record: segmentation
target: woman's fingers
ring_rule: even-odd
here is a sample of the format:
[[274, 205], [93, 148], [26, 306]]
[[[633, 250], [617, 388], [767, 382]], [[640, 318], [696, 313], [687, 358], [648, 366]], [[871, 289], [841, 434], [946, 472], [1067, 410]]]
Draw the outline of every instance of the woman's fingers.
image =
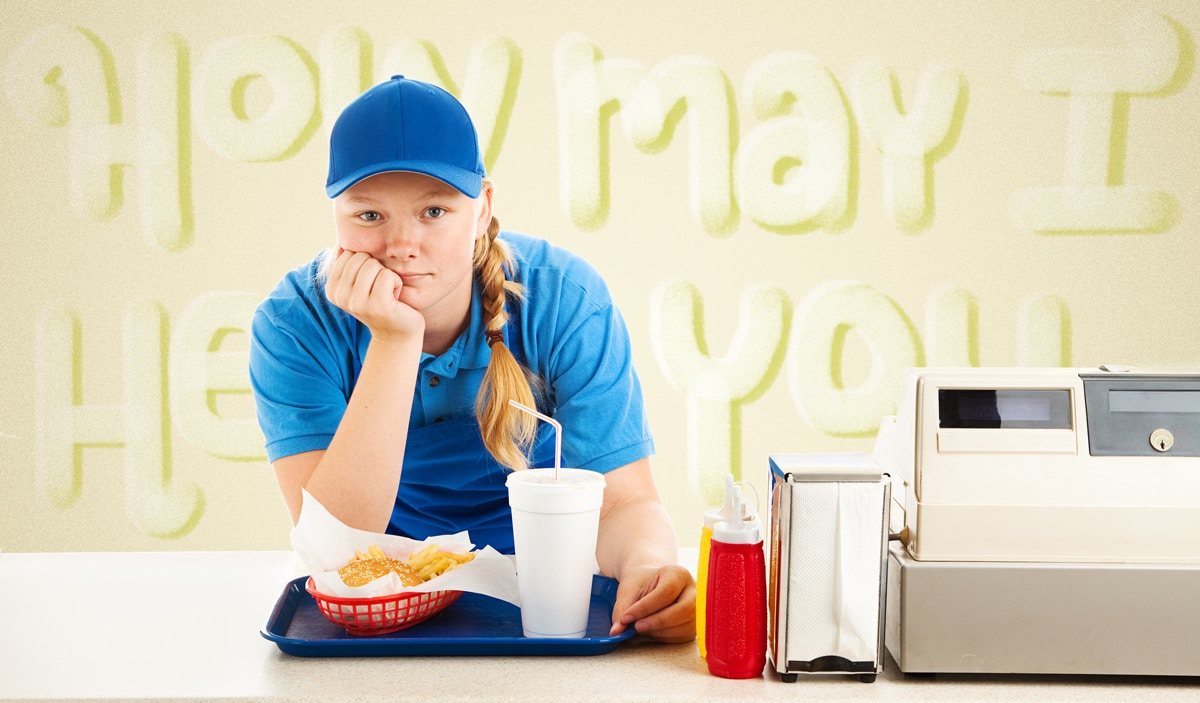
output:
[[330, 269], [326, 286], [326, 294], [331, 303], [352, 315], [371, 329], [373, 336], [377, 338], [399, 334], [406, 336], [423, 331], [424, 322], [419, 313], [399, 300], [403, 284], [401, 277], [365, 252], [340, 251]]

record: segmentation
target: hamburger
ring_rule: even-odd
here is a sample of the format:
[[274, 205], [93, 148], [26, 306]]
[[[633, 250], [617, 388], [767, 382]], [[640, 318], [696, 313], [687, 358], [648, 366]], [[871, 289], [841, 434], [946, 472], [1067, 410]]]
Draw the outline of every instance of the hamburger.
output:
[[404, 586], [415, 586], [425, 582], [420, 574], [403, 561], [387, 557], [357, 559], [338, 569], [338, 573], [344, 583], [348, 586], [355, 587], [364, 585], [391, 572], [396, 573]]

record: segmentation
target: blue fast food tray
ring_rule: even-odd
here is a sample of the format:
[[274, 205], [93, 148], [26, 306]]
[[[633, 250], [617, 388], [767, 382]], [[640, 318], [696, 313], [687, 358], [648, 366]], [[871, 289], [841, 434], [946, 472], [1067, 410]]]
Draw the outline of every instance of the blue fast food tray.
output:
[[587, 629], [583, 638], [524, 638], [518, 607], [492, 597], [466, 592], [445, 610], [426, 621], [394, 633], [369, 636], [353, 635], [326, 619], [305, 589], [306, 576], [292, 580], [283, 591], [261, 633], [263, 637], [275, 643], [282, 652], [298, 656], [319, 657], [346, 656], [551, 656], [604, 654], [635, 634], [631, 628], [615, 636], [610, 635], [612, 610], [616, 599], [617, 581], [596, 574], [593, 578], [591, 605]]

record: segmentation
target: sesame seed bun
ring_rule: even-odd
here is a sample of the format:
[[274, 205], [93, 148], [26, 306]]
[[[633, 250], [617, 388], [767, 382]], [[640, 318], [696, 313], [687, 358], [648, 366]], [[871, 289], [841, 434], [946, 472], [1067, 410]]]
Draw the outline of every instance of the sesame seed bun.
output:
[[396, 572], [404, 586], [415, 586], [424, 582], [420, 575], [406, 563], [392, 558], [371, 558], [352, 561], [338, 570], [339, 575], [345, 584], [352, 587], [364, 585], [391, 572]]

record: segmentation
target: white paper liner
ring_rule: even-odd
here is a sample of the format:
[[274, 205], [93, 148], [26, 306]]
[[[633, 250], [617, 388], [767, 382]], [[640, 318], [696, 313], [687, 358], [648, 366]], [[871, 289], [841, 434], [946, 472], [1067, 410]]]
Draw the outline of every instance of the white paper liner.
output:
[[496, 598], [519, 606], [520, 602], [515, 568], [512, 559], [487, 546], [477, 551], [474, 559], [417, 586], [404, 586], [397, 575], [392, 573], [359, 587], [346, 586], [336, 571], [349, 562], [358, 550], [365, 554], [371, 545], [376, 545], [389, 557], [403, 560], [430, 544], [437, 544], [442, 551], [462, 553], [472, 550], [474, 546], [467, 531], [452, 535], [433, 536], [419, 541], [400, 536], [369, 532], [347, 526], [327, 511], [311, 494], [302, 489], [303, 498], [301, 515], [290, 535], [293, 548], [308, 569], [317, 591], [331, 596], [359, 598], [368, 598], [408, 592], [426, 592], [452, 590], [478, 593]]

